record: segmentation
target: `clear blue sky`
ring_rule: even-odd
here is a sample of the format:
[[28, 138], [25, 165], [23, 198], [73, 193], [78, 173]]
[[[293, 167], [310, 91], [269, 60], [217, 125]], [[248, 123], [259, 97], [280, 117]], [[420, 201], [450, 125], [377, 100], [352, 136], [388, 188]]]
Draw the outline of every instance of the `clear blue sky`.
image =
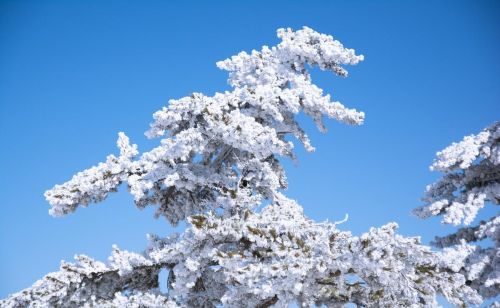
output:
[[318, 151], [312, 154], [299, 153], [299, 165], [286, 162], [290, 185], [288, 195], [299, 200], [308, 216], [316, 220], [341, 220], [349, 212], [350, 220], [340, 227], [356, 234], [391, 221], [399, 221], [403, 235], [422, 235], [423, 242], [429, 242], [435, 234], [445, 234], [453, 228], [440, 226], [438, 219], [422, 221], [410, 215], [411, 209], [420, 205], [420, 198], [426, 186], [439, 176], [427, 170], [437, 151], [468, 134], [475, 133], [500, 117], [500, 5], [499, 1], [287, 1], [211, 1], [199, 2], [177, 1], [0, 1], [0, 205], [0, 298], [26, 287], [48, 272], [57, 270], [61, 259], [71, 260], [74, 254], [81, 252], [105, 261], [113, 245], [140, 252], [146, 245], [145, 233], [170, 234], [174, 229], [163, 220], [154, 220], [152, 210], [138, 211], [124, 188], [102, 204], [78, 210], [76, 214], [57, 219], [50, 217], [42, 192], [54, 185], [68, 180], [74, 173], [104, 160], [107, 154], [116, 153], [115, 142], [118, 131], [124, 131], [144, 151], [156, 145], [143, 136], [153, 112], [165, 105], [170, 98], [179, 98], [195, 91], [209, 94], [226, 89], [226, 73], [215, 68], [215, 62], [239, 52], [276, 44], [275, 30], [280, 27], [298, 28], [305, 25], [333, 36], [365, 56], [366, 61], [350, 69], [350, 77], [345, 80], [317, 70], [312, 77], [338, 101], [366, 112], [366, 125], [359, 127], [348, 127], [329, 121], [329, 134], [321, 135], [305, 120], [305, 124]]

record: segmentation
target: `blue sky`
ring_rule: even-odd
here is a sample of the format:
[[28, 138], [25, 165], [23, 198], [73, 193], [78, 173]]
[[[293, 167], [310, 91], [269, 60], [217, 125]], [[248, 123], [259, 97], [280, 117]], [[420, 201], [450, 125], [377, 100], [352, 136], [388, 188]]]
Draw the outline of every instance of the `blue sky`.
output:
[[[454, 228], [439, 225], [439, 219], [419, 220], [409, 213], [418, 206], [425, 187], [439, 176], [428, 170], [436, 151], [500, 119], [500, 4], [493, 1], [288, 1], [209, 1], [203, 2], [169, 1], [0, 1], [0, 163], [0, 202], [2, 209], [0, 220], [0, 298], [28, 286], [48, 272], [57, 270], [61, 259], [71, 260], [74, 254], [81, 252], [105, 261], [113, 245], [140, 252], [146, 245], [145, 233], [167, 235], [175, 230], [166, 221], [153, 219], [153, 209], [138, 211], [124, 188], [101, 204], [78, 210], [76, 214], [57, 219], [50, 217], [42, 192], [67, 180], [74, 174], [105, 159], [106, 155], [117, 152], [115, 145], [118, 131], [124, 131], [143, 151], [152, 148], [158, 141], [147, 141], [143, 135], [151, 120], [151, 114], [165, 105], [170, 98], [179, 98], [195, 91], [210, 94], [227, 89], [226, 73], [215, 68], [215, 62], [240, 52], [278, 43], [274, 30], [281, 27], [299, 28], [306, 25], [320, 32], [331, 34], [347, 46], [365, 55], [365, 61], [350, 70], [350, 77], [345, 80], [320, 71], [313, 71], [314, 81], [346, 105], [366, 112], [366, 125], [352, 128], [328, 121], [329, 133], [322, 136], [306, 118], [303, 123], [318, 151], [310, 155], [299, 149], [299, 164], [285, 162], [290, 184], [287, 194], [301, 202], [308, 216], [316, 220], [340, 220], [349, 212], [349, 221], [339, 227], [357, 234], [391, 221], [400, 223], [400, 232], [405, 235], [420, 235], [426, 244], [437, 234], [446, 234]], [[490, 205], [481, 216], [495, 213]]]

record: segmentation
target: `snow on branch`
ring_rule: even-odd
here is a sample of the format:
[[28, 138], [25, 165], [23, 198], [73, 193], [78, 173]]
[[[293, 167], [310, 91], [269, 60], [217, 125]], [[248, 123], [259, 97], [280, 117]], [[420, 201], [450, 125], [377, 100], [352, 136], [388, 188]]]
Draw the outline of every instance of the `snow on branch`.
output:
[[[8, 299], [0, 300], [0, 307], [92, 307], [96, 306], [103, 307], [123, 307], [119, 303], [141, 303], [148, 307], [153, 307], [155, 303], [169, 304], [167, 298], [160, 294], [158, 288], [158, 273], [163, 265], [154, 263], [141, 255], [120, 250], [115, 246], [108, 265], [83, 255], [74, 256], [78, 263], [71, 263], [61, 262], [60, 270], [49, 274], [36, 282], [32, 287], [11, 295]], [[126, 299], [123, 294], [130, 294]]]
[[78, 207], [102, 201], [122, 183], [126, 183], [138, 207], [158, 205], [156, 216], [164, 216], [172, 225], [195, 213], [200, 213], [220, 207], [227, 208], [243, 207], [249, 201], [243, 199], [273, 199], [279, 190], [286, 187], [286, 177], [278, 157], [283, 156], [294, 157], [294, 145], [286, 136], [293, 135], [310, 151], [314, 150], [308, 137], [295, 119], [295, 115], [302, 111], [313, 118], [320, 130], [326, 131], [322, 117], [327, 116], [349, 124], [362, 124], [365, 114], [345, 107], [340, 103], [334, 101], [312, 82], [306, 66], [317, 66], [324, 70], [329, 70], [341, 76], [348, 75], [342, 65], [353, 65], [364, 59], [329, 36], [320, 34], [307, 27], [301, 30], [281, 29], [277, 33], [283, 42], [271, 48], [264, 46], [261, 51], [254, 51], [250, 54], [243, 52], [229, 59], [217, 63], [218, 67], [230, 71], [229, 83], [233, 87], [232, 91], [216, 94], [211, 97], [198, 93], [176, 100], [171, 100], [168, 106], [155, 113], [153, 122], [146, 136], [163, 138], [159, 146], [137, 158], [137, 147], [129, 145], [128, 138], [121, 132], [119, 140], [120, 156], [109, 155], [105, 162], [77, 174], [69, 181], [46, 192], [45, 197], [51, 205], [50, 215], [61, 216], [75, 211]]
[[470, 226], [474, 221], [479, 211], [488, 203], [496, 205], [500, 204], [500, 121], [488, 127], [478, 134], [464, 137], [461, 142], [453, 143], [448, 147], [437, 153], [437, 157], [430, 169], [444, 172], [443, 177], [428, 187], [424, 199], [427, 204], [414, 210], [415, 214], [423, 219], [432, 216], [443, 216], [442, 223], [458, 225], [462, 224], [466, 225], [450, 235], [436, 238], [433, 244], [438, 247], [446, 247], [462, 250], [461, 242], [473, 243], [489, 239], [494, 243], [492, 247], [477, 246], [470, 255], [461, 271], [468, 280], [468, 284], [477, 289], [484, 298], [494, 297], [500, 294], [500, 218], [498, 214], [486, 221], [480, 221], [476, 226]]
[[[76, 265], [63, 264], [60, 272], [49, 274], [30, 288], [15, 294], [0, 303], [4, 307], [21, 307], [26, 304], [62, 304], [135, 307], [136, 303], [148, 307], [162, 306], [173, 307], [215, 307], [221, 305], [231, 307], [258, 307], [274, 305], [284, 308], [295, 301], [306, 307], [324, 304], [330, 308], [352, 303], [362, 306], [396, 307], [437, 306], [436, 295], [441, 295], [456, 305], [478, 304], [482, 300], [475, 291], [465, 284], [465, 278], [458, 273], [467, 255], [453, 251], [435, 252], [420, 244], [418, 238], [408, 238], [395, 234], [397, 225], [393, 223], [377, 228], [357, 237], [337, 229], [334, 223], [316, 223], [305, 217], [300, 206], [291, 200], [281, 197], [279, 201], [266, 207], [259, 213], [248, 211], [226, 218], [210, 214], [193, 215], [188, 219], [191, 226], [183, 234], [165, 238], [150, 235], [150, 246], [143, 255], [133, 254], [115, 249], [108, 266], [82, 256]], [[168, 295], [158, 291], [158, 275], [160, 268], [170, 269], [168, 281], [161, 281], [168, 286]]]

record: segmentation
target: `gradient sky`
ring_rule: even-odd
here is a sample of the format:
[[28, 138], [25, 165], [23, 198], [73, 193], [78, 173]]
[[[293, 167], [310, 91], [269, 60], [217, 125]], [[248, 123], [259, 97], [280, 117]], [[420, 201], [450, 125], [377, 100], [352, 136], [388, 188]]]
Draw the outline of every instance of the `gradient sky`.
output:
[[[365, 61], [348, 69], [351, 75], [345, 79], [315, 70], [312, 78], [337, 100], [352, 108], [366, 111], [366, 124], [360, 127], [351, 127], [328, 121], [329, 134], [319, 134], [308, 119], [302, 121], [318, 151], [309, 155], [299, 148], [299, 163], [285, 162], [290, 184], [287, 194], [301, 202], [308, 216], [316, 220], [341, 220], [347, 212], [351, 217], [340, 228], [358, 234], [391, 221], [398, 222], [403, 235], [420, 235], [426, 244], [437, 234], [446, 234], [454, 228], [439, 225], [439, 219], [419, 220], [410, 214], [410, 210], [422, 204], [420, 200], [425, 187], [439, 176], [428, 169], [437, 151], [469, 134], [476, 133], [500, 117], [500, 1], [293, 1], [208, 1], [204, 2], [170, 1], [0, 1], [0, 203], [3, 209], [0, 220], [0, 298], [28, 286], [48, 272], [57, 270], [61, 259], [72, 260], [73, 254], [84, 253], [104, 261], [110, 253], [112, 243], [129, 250], [140, 251], [147, 245], [145, 233], [170, 234], [175, 229], [164, 220], [154, 220], [152, 208], [142, 211], [136, 209], [125, 188], [103, 202], [63, 218], [50, 218], [43, 191], [67, 180], [75, 173], [106, 159], [106, 155], [118, 152], [115, 146], [118, 131], [124, 131], [141, 150], [151, 149], [158, 141], [147, 141], [143, 134], [151, 120], [151, 114], [166, 104], [170, 98], [179, 98], [195, 91], [210, 94], [227, 89], [226, 73], [217, 69], [214, 62], [240, 52], [278, 43], [275, 32], [280, 27], [300, 28], [305, 25], [334, 37], [365, 56]], [[495, 213], [492, 205], [480, 217]]]

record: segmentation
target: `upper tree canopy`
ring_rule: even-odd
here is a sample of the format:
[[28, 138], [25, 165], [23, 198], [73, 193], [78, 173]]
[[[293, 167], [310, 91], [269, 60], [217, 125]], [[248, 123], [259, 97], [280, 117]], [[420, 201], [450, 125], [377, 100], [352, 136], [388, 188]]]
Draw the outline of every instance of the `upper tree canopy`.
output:
[[171, 100], [168, 106], [154, 114], [154, 121], [146, 135], [151, 138], [162, 137], [161, 145], [137, 158], [137, 146], [129, 144], [128, 138], [121, 132], [118, 141], [120, 157], [110, 155], [105, 162], [77, 174], [69, 181], [46, 192], [46, 198], [52, 206], [50, 213], [56, 217], [75, 211], [78, 206], [101, 201], [123, 182], [127, 183], [138, 207], [157, 204], [156, 216], [164, 216], [170, 222], [174, 224], [192, 214], [215, 208], [233, 210], [253, 204], [264, 198], [273, 200], [281, 188], [287, 187], [286, 177], [277, 156], [293, 156], [294, 142], [288, 141], [287, 136], [293, 135], [310, 151], [314, 150], [307, 136], [294, 117], [301, 111], [313, 118], [320, 130], [325, 131], [322, 117], [327, 116], [349, 124], [362, 124], [365, 114], [345, 107], [340, 103], [335, 102], [311, 81], [307, 68], [317, 66], [323, 70], [329, 70], [340, 76], [347, 76], [347, 72], [341, 65], [353, 65], [364, 59], [329, 36], [320, 34], [307, 27], [295, 32], [290, 29], [278, 29], [278, 36], [282, 41], [277, 46], [270, 48], [264, 46], [261, 51], [243, 52], [229, 59], [217, 63], [218, 67], [230, 72], [229, 83], [233, 88], [231, 92], [217, 93], [211, 97], [198, 93], [176, 100]]

